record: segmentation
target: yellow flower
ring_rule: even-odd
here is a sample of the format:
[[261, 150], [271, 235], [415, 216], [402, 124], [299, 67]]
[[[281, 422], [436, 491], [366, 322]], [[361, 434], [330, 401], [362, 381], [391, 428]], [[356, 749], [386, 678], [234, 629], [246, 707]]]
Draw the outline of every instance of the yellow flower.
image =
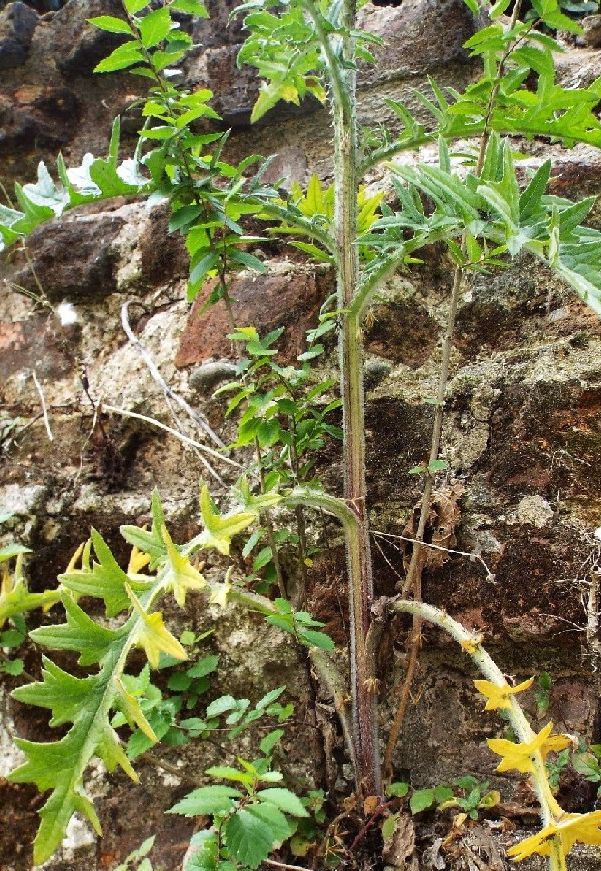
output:
[[501, 761], [496, 770], [500, 772], [514, 769], [524, 773], [530, 773], [534, 772], [533, 757], [538, 751], [544, 759], [548, 753], [561, 750], [571, 745], [571, 739], [565, 735], [550, 736], [554, 724], [550, 721], [530, 742], [514, 743], [505, 739], [488, 739], [487, 744], [493, 752], [502, 757]]
[[526, 690], [532, 686], [534, 678], [531, 678], [513, 687], [506, 683], [502, 685], [498, 685], [486, 680], [474, 680], [474, 685], [479, 692], [487, 698], [485, 710], [490, 710], [507, 709], [511, 707], [509, 696], [513, 695]]
[[559, 837], [563, 854], [567, 856], [576, 842], [592, 845], [601, 845], [601, 811], [595, 811], [585, 814], [566, 814], [559, 821], [544, 827], [541, 831], [511, 847], [508, 851], [508, 855], [516, 861], [520, 861], [536, 853], [543, 856], [549, 856], [552, 851], [552, 841], [554, 837]]

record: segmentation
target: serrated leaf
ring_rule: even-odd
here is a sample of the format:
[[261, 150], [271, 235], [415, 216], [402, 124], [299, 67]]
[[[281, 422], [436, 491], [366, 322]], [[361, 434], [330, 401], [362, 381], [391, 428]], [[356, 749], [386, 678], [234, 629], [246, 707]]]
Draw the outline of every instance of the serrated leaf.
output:
[[406, 796], [409, 791], [409, 784], [406, 782], [393, 782], [387, 786], [386, 791], [386, 796], [402, 797]]
[[209, 785], [192, 791], [169, 809], [167, 813], [176, 813], [188, 817], [195, 816], [214, 815], [231, 811], [235, 805], [235, 799], [242, 798], [242, 793], [237, 789], [223, 785]]
[[309, 817], [309, 814], [300, 800], [295, 794], [288, 790], [283, 788], [268, 788], [257, 792], [257, 797], [263, 802], [267, 802], [274, 805], [284, 812], [296, 817]]
[[22, 703], [49, 709], [52, 713], [49, 725], [55, 727], [74, 721], [80, 709], [94, 690], [96, 683], [95, 677], [77, 678], [64, 671], [45, 656], [42, 659], [42, 681], [28, 684], [14, 690], [12, 694], [15, 699]]
[[435, 803], [434, 789], [427, 789], [415, 790], [411, 796], [410, 801], [410, 808], [413, 815], [431, 807]]
[[280, 729], [276, 729], [266, 735], [261, 741], [259, 746], [261, 751], [264, 755], [269, 756], [274, 748], [285, 734], [284, 730]]
[[185, 671], [191, 678], [199, 678], [204, 677], [213, 672], [217, 669], [219, 662], [219, 655], [210, 655], [205, 657], [204, 657]]
[[112, 617], [129, 607], [130, 602], [126, 587], [129, 586], [138, 592], [147, 588], [152, 584], [152, 577], [145, 580], [130, 577], [119, 566], [105, 540], [96, 530], [91, 529], [91, 539], [97, 559], [92, 562], [91, 567], [83, 566], [78, 569], [73, 566], [68, 568], [64, 574], [59, 575], [59, 579], [65, 588], [79, 595], [96, 597], [104, 600], [107, 617]]
[[79, 652], [79, 665], [86, 666], [99, 662], [107, 653], [110, 648], [120, 637], [120, 632], [101, 627], [91, 619], [67, 593], [63, 593], [62, 600], [67, 615], [67, 623], [41, 627], [32, 631], [29, 635], [35, 643], [56, 650], [67, 650]]
[[125, 20], [110, 16], [100, 16], [88, 19], [89, 23], [101, 30], [112, 33], [133, 35], [130, 25]]
[[247, 809], [241, 809], [226, 822], [223, 831], [226, 844], [231, 855], [239, 862], [251, 869], [256, 869], [270, 853], [277, 841], [270, 820], [262, 818], [252, 806]]
[[107, 57], [98, 63], [94, 69], [95, 73], [103, 73], [112, 72], [128, 68], [139, 62], [143, 61], [143, 55], [138, 45], [135, 41], [131, 40], [118, 47]]
[[215, 700], [208, 706], [206, 711], [207, 717], [216, 717], [235, 708], [237, 703], [235, 699], [230, 695], [225, 695]]
[[155, 46], [165, 38], [172, 28], [172, 22], [168, 7], [163, 6], [146, 15], [140, 22], [139, 27], [142, 43], [145, 48], [150, 48]]
[[204, 589], [207, 585], [206, 581], [197, 569], [192, 566], [188, 557], [180, 553], [174, 544], [165, 526], [162, 528], [162, 535], [167, 554], [166, 575], [166, 582], [172, 590], [175, 600], [180, 607], [184, 607], [187, 591], [199, 591]]
[[151, 667], [159, 668], [160, 654], [164, 653], [179, 660], [186, 660], [188, 656], [186, 650], [169, 630], [165, 626], [161, 612], [147, 613], [129, 586], [127, 591], [135, 612], [139, 617], [138, 625], [134, 643], [143, 648]]
[[298, 636], [300, 641], [308, 646], [313, 646], [323, 650], [330, 651], [335, 649], [335, 644], [331, 637], [322, 632], [304, 629], [298, 629]]

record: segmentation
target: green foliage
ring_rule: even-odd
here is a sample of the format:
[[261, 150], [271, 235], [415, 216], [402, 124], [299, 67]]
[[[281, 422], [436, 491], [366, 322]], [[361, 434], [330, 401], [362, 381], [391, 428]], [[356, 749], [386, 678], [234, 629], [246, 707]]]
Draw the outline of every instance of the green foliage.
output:
[[[61, 597], [68, 622], [35, 629], [30, 635], [35, 642], [51, 649], [77, 652], [80, 666], [97, 665], [98, 670], [82, 678], [72, 676], [45, 658], [42, 681], [19, 688], [13, 692], [17, 700], [51, 710], [51, 725], [73, 724], [65, 736], [56, 742], [45, 744], [19, 740], [18, 745], [26, 755], [26, 762], [10, 776], [14, 782], [35, 782], [41, 790], [53, 790], [40, 813], [42, 822], [34, 846], [36, 863], [44, 861], [56, 848], [74, 811], [84, 814], [99, 832], [99, 821], [83, 786], [84, 771], [94, 754], [102, 759], [110, 772], [119, 764], [133, 780], [137, 779], [110, 719], [111, 707], [118, 711], [118, 726], [127, 719], [152, 743], [158, 739], [140, 701], [145, 686], [150, 691], [148, 668], [136, 679], [125, 674], [128, 655], [135, 646], [144, 649], [150, 666], [157, 667], [162, 654], [186, 660], [187, 652], [165, 626], [160, 611], [152, 611], [154, 603], [170, 591], [178, 599], [182, 584], [202, 589], [201, 577], [192, 566], [184, 548], [177, 548], [168, 536], [158, 494], [153, 495], [153, 526], [151, 531], [124, 529], [124, 535], [149, 550], [147, 557], [134, 548], [127, 572], [120, 568], [103, 538], [93, 530], [91, 540], [77, 551], [61, 581]], [[231, 514], [225, 519], [206, 504], [203, 517], [208, 526], [187, 549], [214, 548], [221, 552], [227, 551], [230, 537], [252, 522], [255, 516]], [[108, 617], [126, 614], [118, 627], [109, 629], [92, 620], [75, 600], [80, 594], [103, 602]], [[165, 725], [164, 708], [157, 709], [157, 698], [151, 694], [145, 705], [155, 722]], [[142, 575], [139, 570], [152, 560], [154, 574]], [[210, 660], [195, 666], [206, 673], [215, 664]]]
[[153, 871], [153, 866], [148, 856], [154, 845], [155, 837], [153, 836], [144, 841], [138, 848], [132, 851], [120, 865], [113, 869], [113, 871]]
[[558, 791], [562, 775], [570, 769], [588, 782], [597, 785], [597, 798], [601, 797], [601, 744], [588, 744], [583, 738], [579, 738], [575, 747], [565, 749], [546, 761], [546, 765], [550, 784], [553, 791]]
[[[601, 314], [601, 233], [584, 226], [594, 198], [575, 203], [548, 193], [551, 165], [546, 161], [524, 185], [509, 143], [501, 140], [500, 133], [601, 146], [601, 124], [596, 116], [601, 84], [570, 90], [557, 84], [553, 54], [559, 47], [548, 32], [558, 28], [581, 31], [556, 0], [533, 0], [533, 13], [508, 25], [499, 20], [509, 3], [499, 0], [491, 8], [491, 23], [465, 43], [483, 72], [462, 94], [431, 82], [431, 95], [415, 95], [430, 117], [426, 124], [399, 102], [387, 101], [403, 127], [397, 137], [370, 131], [360, 173], [404, 150], [438, 140], [439, 164], [389, 165], [394, 201], [352, 185], [326, 187], [315, 177], [284, 200], [277, 186], [262, 183], [268, 162], [253, 154], [235, 165], [222, 158], [227, 140], [207, 89], [188, 90], [175, 84], [178, 69], [193, 46], [176, 13], [207, 16], [200, 0], [148, 3], [144, 0], [124, 0], [125, 17], [100, 16], [90, 20], [95, 27], [122, 37], [122, 43], [95, 67], [99, 74], [124, 70], [144, 78], [149, 87], [141, 109], [143, 121], [133, 159], [119, 161], [119, 119], [115, 122], [106, 158], [85, 157], [80, 168], [68, 170], [59, 156], [57, 183], [40, 163], [37, 183], [15, 187], [15, 202], [0, 207], [1, 247], [20, 241], [43, 222], [81, 204], [121, 195], [167, 198], [171, 209], [170, 233], [182, 233], [190, 259], [189, 300], [203, 292], [206, 306], [223, 299], [231, 316], [230, 275], [241, 270], [265, 271], [264, 262], [248, 249], [264, 239], [245, 232], [249, 218], [274, 223], [296, 248], [343, 273], [345, 253], [357, 246], [360, 277], [350, 303], [333, 312], [328, 300], [295, 366], [279, 366], [275, 346], [282, 330], [261, 337], [253, 326], [233, 327], [230, 339], [245, 346], [235, 380], [217, 392], [231, 394], [226, 414], [239, 416], [234, 449], [253, 448], [255, 459], [219, 509], [205, 485], [200, 491], [201, 532], [183, 546], [173, 543], [157, 492], [153, 495], [151, 530], [125, 526], [120, 530], [133, 549], [128, 569], [121, 568], [104, 538], [95, 529], [60, 578], [60, 590], [31, 595], [21, 572], [22, 548], [15, 544], [1, 549], [0, 645], [12, 649], [24, 640], [23, 612], [62, 601], [66, 622], [34, 629], [30, 638], [45, 648], [74, 653], [87, 672], [72, 675], [44, 656], [42, 680], [15, 690], [15, 699], [50, 710], [50, 726], [65, 727], [59, 740], [44, 744], [19, 740], [27, 761], [10, 776], [49, 792], [34, 848], [34, 862], [44, 862], [59, 844], [73, 812], [80, 812], [99, 830], [99, 821], [84, 786], [85, 770], [94, 756], [136, 778], [130, 762], [160, 740], [172, 746], [219, 731], [232, 738], [268, 717], [281, 724], [291, 716], [293, 707], [280, 703], [281, 686], [255, 702], [225, 694], [197, 710], [218, 662], [212, 654], [172, 668], [189, 656], [190, 634], [174, 637], [156, 606], [169, 593], [182, 608], [189, 593], [201, 593], [213, 606], [240, 601], [305, 646], [327, 652], [335, 648], [322, 623], [281, 596], [272, 601], [247, 590], [258, 579], [265, 592], [275, 578], [278, 548], [297, 545], [302, 569], [311, 559], [304, 537], [303, 508], [337, 504], [346, 529], [357, 530], [356, 501], [324, 496], [315, 477], [315, 453], [342, 434], [332, 417], [342, 403], [331, 395], [334, 381], [320, 379], [312, 367], [326, 351], [322, 340], [341, 326], [355, 328], [349, 346], [360, 362], [360, 315], [381, 282], [398, 268], [413, 265], [424, 247], [439, 241], [460, 272], [488, 272], [523, 254], [544, 260], [593, 309]], [[186, 871], [242, 871], [259, 867], [272, 850], [289, 841], [295, 855], [305, 855], [323, 817], [323, 795], [313, 793], [303, 800], [282, 786], [271, 760], [284, 731], [272, 728], [259, 742], [261, 758], [208, 768], [213, 783], [195, 789], [171, 810], [186, 816], [211, 816], [210, 827], [196, 834]], [[257, 68], [262, 83], [251, 121], [260, 119], [281, 100], [295, 104], [308, 94], [324, 102], [327, 84], [334, 105], [354, 121], [354, 94], [345, 87], [359, 60], [370, 61], [369, 36], [349, 27], [343, 3], [333, 0], [251, 0], [241, 6], [248, 35], [238, 59]], [[413, 791], [406, 782], [391, 785], [389, 795], [416, 814], [431, 808], [457, 808], [471, 819], [500, 800], [497, 793], [472, 777]], [[207, 549], [220, 567], [243, 532], [242, 560], [252, 559], [249, 576], [239, 577], [236, 559], [228, 560], [223, 582], [206, 579], [193, 559]], [[589, 782], [601, 782], [599, 755], [593, 746], [552, 760], [551, 780], [570, 762]], [[296, 532], [275, 529], [265, 513], [276, 507], [295, 507]], [[341, 244], [340, 201], [357, 197], [358, 219]], [[451, 141], [481, 136], [481, 152], [452, 152]], [[132, 649], [141, 647], [148, 663], [135, 675], [126, 671]], [[81, 605], [90, 598], [101, 604], [110, 623], [92, 619]], [[439, 457], [410, 471], [430, 476], [449, 467]], [[150, 871], [147, 842], [125, 862]], [[548, 704], [548, 676], [541, 676], [537, 698], [540, 714]], [[152, 669], [171, 669], [159, 687], [151, 682]], [[131, 728], [126, 747], [115, 729]], [[355, 695], [372, 691], [366, 679]], [[361, 602], [372, 594], [361, 587]]]
[[[249, 473], [258, 473], [262, 492], [260, 496], [251, 496], [247, 477], [243, 476], [237, 484], [238, 501], [241, 505], [272, 507], [279, 501], [278, 490], [285, 487], [316, 484], [314, 470], [317, 453], [329, 440], [341, 438], [341, 430], [332, 420], [332, 415], [340, 407], [340, 400], [329, 397], [335, 382], [330, 379], [320, 379], [313, 367], [324, 352], [324, 346], [319, 340], [335, 329], [335, 320], [327, 312], [320, 317], [318, 326], [308, 332], [308, 348], [298, 356], [298, 366], [278, 364], [275, 346], [283, 331], [279, 329], [261, 338], [254, 327], [240, 328], [229, 337], [244, 346], [246, 354], [238, 362], [236, 379], [216, 390], [216, 396], [230, 396], [225, 414], [238, 416], [238, 434], [231, 447], [254, 447], [257, 464], [249, 466]], [[267, 526], [261, 525], [248, 540], [242, 552], [245, 559], [254, 554], [248, 582], [258, 582], [257, 590], [264, 591], [276, 581], [275, 550], [296, 549], [299, 560], [308, 564], [315, 550], [305, 540], [301, 545], [301, 531], [289, 529], [282, 524], [271, 537]]]
[[151, 730], [137, 727], [127, 706], [122, 705], [121, 710], [112, 717], [111, 724], [115, 729], [128, 724], [133, 731], [127, 742], [127, 755], [133, 761], [159, 741], [168, 746], [180, 746], [198, 738], [207, 739], [216, 731], [223, 738], [234, 739], [256, 722], [266, 717], [273, 718], [279, 723], [283, 723], [293, 714], [293, 704], [282, 705], [277, 700], [286, 687], [270, 691], [252, 707], [249, 699], [235, 699], [229, 695], [220, 697], [208, 704], [204, 716], [197, 714], [199, 700], [210, 688], [209, 676], [218, 670], [218, 656], [208, 654], [191, 665], [175, 669], [168, 656], [158, 667], [169, 670], [165, 692], [150, 680], [150, 670], [147, 665], [138, 676], [123, 675], [122, 682], [130, 696], [136, 700]]
[[217, 766], [208, 769], [206, 773], [214, 780], [224, 780], [237, 786], [230, 786], [217, 783], [198, 788], [179, 801], [169, 812], [188, 816], [209, 816], [213, 817], [211, 828], [200, 832], [190, 844], [197, 851], [186, 867], [187, 871], [216, 870], [225, 871], [230, 868], [255, 869], [264, 861], [272, 850], [280, 846], [296, 833], [298, 821], [310, 817], [305, 805], [293, 792], [280, 786], [269, 786], [282, 780], [281, 772], [272, 769], [270, 756], [268, 752], [252, 762], [238, 758], [239, 767]]
[[[524, 250], [541, 259], [566, 280], [589, 306], [601, 315], [601, 273], [600, 269], [601, 233], [581, 225], [594, 203], [594, 197], [577, 203], [545, 193], [550, 171], [550, 162], [545, 163], [534, 175], [524, 190], [520, 189], [510, 146], [494, 134], [490, 137], [480, 177], [469, 172], [464, 180], [445, 166], [445, 149], [441, 143], [441, 166], [392, 166], [393, 175], [406, 183], [405, 189], [399, 184], [395, 187], [403, 208], [400, 212], [376, 222], [373, 230], [384, 230], [382, 236], [389, 246], [396, 233], [397, 243], [410, 253], [427, 241], [436, 241], [443, 227], [453, 258], [464, 268], [486, 269], [503, 263], [503, 256], [515, 257]], [[426, 196], [435, 204], [434, 214], [427, 216], [420, 198]], [[465, 232], [469, 243], [464, 251], [452, 238], [460, 238]], [[407, 230], [414, 235], [407, 242], [403, 239]], [[379, 240], [374, 233], [371, 238], [373, 244]]]
[[479, 815], [479, 811], [490, 809], [500, 802], [500, 794], [494, 790], [490, 790], [488, 781], [482, 782], [470, 775], [466, 775], [455, 780], [452, 786], [444, 785], [438, 785], [426, 788], [414, 789], [406, 782], [394, 782], [387, 787], [386, 792], [387, 797], [402, 799], [409, 795], [409, 809], [414, 815], [433, 808], [443, 811], [450, 808], [458, 808], [472, 819], [477, 820]]
[[537, 714], [540, 718], [546, 715], [550, 706], [552, 683], [551, 677], [548, 672], [542, 672], [539, 676], [537, 681], [538, 685], [534, 693], [537, 707]]
[[256, 67], [263, 82], [251, 116], [252, 123], [258, 121], [281, 100], [298, 105], [307, 94], [311, 94], [321, 102], [325, 102], [326, 94], [321, 75], [322, 67], [319, 41], [311, 24], [307, 19], [302, 3], [273, 0], [267, 2], [254, 2], [250, 1], [238, 7], [237, 12], [248, 12], [244, 19], [244, 27], [251, 32], [238, 54], [238, 65], [249, 64]]
[[325, 626], [322, 622], [315, 620], [309, 613], [302, 611], [295, 611], [287, 600], [280, 598], [274, 599], [275, 613], [266, 617], [267, 622], [294, 636], [302, 644], [309, 647], [314, 646], [323, 650], [333, 650], [335, 646], [331, 638], [325, 633], [315, 630]]

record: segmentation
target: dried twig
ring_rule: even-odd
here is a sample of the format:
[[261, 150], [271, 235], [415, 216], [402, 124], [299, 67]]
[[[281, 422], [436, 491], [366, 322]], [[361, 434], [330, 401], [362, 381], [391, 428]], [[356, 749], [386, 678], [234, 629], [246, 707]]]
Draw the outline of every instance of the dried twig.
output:
[[193, 408], [166, 383], [150, 354], [134, 333], [129, 323], [128, 309], [130, 302], [125, 302], [121, 309], [121, 320], [123, 328], [130, 342], [138, 351], [145, 363], [152, 377], [161, 388], [165, 395], [175, 402], [206, 435], [217, 445], [222, 448], [226, 446], [210, 426], [206, 418]]
[[197, 448], [197, 449], [206, 453], [215, 459], [220, 461], [237, 469], [243, 468], [239, 463], [225, 456], [203, 444], [198, 442], [175, 429], [161, 422], [154, 418], [125, 409], [102, 403], [102, 408], [107, 411], [126, 417], [141, 420], [159, 428], [173, 435], [184, 443]]
[[[494, 574], [490, 570], [482, 556], [474, 552], [453, 549], [423, 541], [419, 543], [422, 547], [466, 557], [471, 561], [476, 561], [480, 563], [484, 569], [488, 580], [492, 583], [496, 583]], [[411, 537], [372, 530], [372, 535], [387, 539], [394, 539], [416, 544], [417, 540]], [[395, 569], [395, 574], [398, 574]]]
[[42, 415], [48, 438], [51, 443], [54, 439], [54, 437], [50, 425], [45, 398], [42, 387], [37, 377], [35, 370], [32, 370], [32, 377], [41, 402], [42, 411]]

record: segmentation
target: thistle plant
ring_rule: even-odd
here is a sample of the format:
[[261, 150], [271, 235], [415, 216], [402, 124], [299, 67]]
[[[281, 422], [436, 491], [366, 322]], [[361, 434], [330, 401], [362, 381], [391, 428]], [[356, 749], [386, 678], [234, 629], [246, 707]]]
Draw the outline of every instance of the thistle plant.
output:
[[[164, 655], [184, 661], [187, 651], [167, 627], [157, 603], [170, 594], [182, 609], [190, 592], [221, 606], [233, 601], [258, 612], [310, 650], [318, 674], [335, 701], [354, 768], [356, 796], [380, 808], [418, 657], [423, 620], [450, 633], [484, 676], [475, 683], [489, 710], [506, 711], [518, 740], [491, 739], [489, 748], [501, 758], [497, 771], [516, 770], [530, 776], [540, 804], [543, 829], [509, 851], [516, 861], [538, 852], [558, 871], [575, 842], [601, 844], [601, 813], [565, 814], [551, 792], [544, 758], [567, 747], [569, 738], [553, 733], [551, 723], [535, 735], [516, 698], [531, 682], [512, 687], [476, 637], [446, 614], [420, 601], [425, 525], [438, 473], [447, 469], [440, 450], [455, 317], [463, 282], [473, 273], [497, 269], [522, 253], [540, 259], [594, 311], [601, 313], [601, 233], [583, 225], [595, 198], [575, 203], [549, 194], [550, 160], [522, 183], [508, 134], [601, 146], [601, 126], [594, 111], [601, 97], [601, 85], [567, 90], [555, 82], [554, 53], [561, 48], [548, 31], [580, 29], [552, 0], [533, 0], [533, 12], [521, 20], [518, 2], [507, 19], [508, 0], [499, 0], [488, 11], [491, 22], [465, 44], [483, 72], [462, 94], [431, 81], [431, 95], [417, 94], [429, 121], [418, 120], [402, 103], [388, 101], [401, 127], [397, 134], [362, 136], [356, 116], [359, 64], [373, 62], [370, 46], [380, 40], [358, 28], [357, 0], [251, 0], [239, 7], [248, 36], [238, 59], [255, 67], [262, 82], [251, 120], [256, 122], [281, 100], [297, 104], [308, 94], [329, 105], [333, 129], [333, 185], [326, 189], [314, 178], [305, 192], [294, 186], [287, 200], [263, 179], [266, 162], [254, 155], [233, 166], [224, 157], [227, 135], [199, 129], [200, 119], [216, 120], [207, 89], [190, 92], [174, 84], [169, 71], [182, 61], [192, 42], [172, 13], [206, 14], [198, 0], [174, 0], [150, 11], [145, 0], [124, 0], [125, 18], [93, 18], [96, 27], [123, 35], [125, 41], [96, 67], [100, 74], [126, 69], [150, 81], [138, 146], [132, 159], [119, 162], [119, 125], [116, 121], [107, 159], [85, 158], [81, 167], [71, 170], [58, 158], [58, 185], [41, 163], [37, 184], [15, 187], [16, 208], [2, 206], [0, 232], [7, 247], [47, 219], [86, 202], [123, 194], [167, 197], [172, 211], [170, 230], [183, 233], [190, 258], [189, 299], [207, 288], [207, 305], [222, 301], [229, 312], [233, 339], [245, 342], [251, 362], [241, 367], [230, 410], [242, 406], [236, 447], [254, 449], [254, 462], [231, 495], [230, 510], [219, 511], [205, 486], [200, 496], [201, 533], [179, 546], [170, 537], [158, 496], [154, 495], [151, 531], [126, 526], [121, 531], [133, 549], [128, 570], [120, 568], [100, 534], [94, 531], [59, 580], [66, 623], [34, 630], [30, 637], [44, 647], [77, 652], [80, 665], [97, 669], [77, 678], [44, 659], [43, 681], [17, 689], [16, 699], [52, 710], [51, 725], [73, 724], [63, 739], [46, 744], [18, 741], [27, 761], [10, 776], [17, 782], [33, 782], [52, 793], [42, 810], [34, 857], [41, 862], [58, 846], [73, 812], [84, 813], [98, 831], [100, 822], [84, 788], [84, 773], [93, 755], [137, 777], [110, 718], [128, 722], [155, 743], [157, 737], [131, 687], [126, 670], [130, 651], [141, 646], [152, 669]], [[424, 479], [416, 541], [400, 598], [374, 601], [365, 464], [362, 324], [368, 306], [383, 283], [399, 269], [410, 269], [422, 249], [435, 242], [445, 246], [452, 279], [428, 462], [415, 470]], [[291, 373], [270, 362], [276, 335], [261, 339], [252, 326], [235, 324], [230, 293], [231, 273], [241, 269], [265, 270], [265, 264], [246, 251], [245, 216], [264, 220], [267, 233], [280, 233], [308, 255], [334, 267], [337, 297], [324, 309], [301, 363], [321, 354], [316, 341], [328, 332], [338, 331], [340, 397], [326, 408], [342, 407], [343, 496], [328, 495], [308, 474], [328, 426], [311, 405], [324, 385], [310, 398], [305, 366]], [[202, 787], [172, 810], [213, 817], [210, 827], [197, 840], [196, 869], [255, 868], [292, 833], [305, 808], [288, 790], [261, 786], [280, 779], [272, 769], [269, 746], [262, 760], [240, 760], [238, 769], [216, 767], [208, 774], [239, 785]], [[351, 716], [346, 716], [344, 682], [328, 653], [334, 646], [317, 619], [291, 604], [277, 559], [275, 511], [295, 511], [302, 541], [300, 514], [316, 509], [332, 514], [342, 524], [347, 558]], [[384, 759], [381, 755], [375, 653], [381, 629], [393, 611], [412, 615], [408, 673], [402, 685]], [[229, 561], [222, 581], [207, 580], [196, 563], [196, 554], [207, 549], [227, 561], [233, 537], [249, 534], [247, 555], [265, 533], [280, 590], [275, 601], [249, 589]], [[81, 595], [103, 600], [107, 617], [120, 619], [117, 629], [92, 621], [77, 601]], [[365, 194], [365, 175], [379, 163], [388, 171], [391, 196]], [[395, 157], [429, 143], [438, 143], [438, 164], [395, 162]], [[309, 421], [308, 444], [299, 439], [299, 424]], [[306, 541], [299, 549], [301, 572], [307, 556]]]

